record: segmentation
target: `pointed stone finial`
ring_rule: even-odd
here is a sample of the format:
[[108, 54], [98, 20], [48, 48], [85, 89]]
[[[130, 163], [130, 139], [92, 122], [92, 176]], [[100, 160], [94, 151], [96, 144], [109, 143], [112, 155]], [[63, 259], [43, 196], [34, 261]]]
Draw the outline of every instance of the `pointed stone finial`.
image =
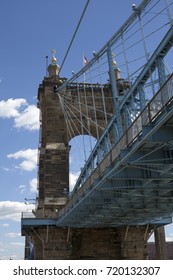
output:
[[52, 52], [52, 64], [56, 64], [56, 60], [55, 53], [56, 55], [56, 50], [53, 49]]
[[56, 54], [56, 50], [53, 49], [52, 52], [52, 57], [51, 62], [52, 62], [48, 67], [48, 69], [49, 77], [58, 76], [59, 70], [60, 70], [60, 66], [57, 64], [55, 54]]

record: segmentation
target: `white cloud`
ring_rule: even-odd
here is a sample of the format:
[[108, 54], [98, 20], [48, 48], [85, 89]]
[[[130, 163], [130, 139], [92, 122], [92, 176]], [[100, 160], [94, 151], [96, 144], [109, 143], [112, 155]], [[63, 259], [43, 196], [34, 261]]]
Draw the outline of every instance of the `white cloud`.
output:
[[9, 171], [10, 169], [6, 167], [2, 166], [0, 167], [5, 171]]
[[20, 109], [22, 105], [26, 105], [27, 104], [26, 100], [21, 98], [22, 99], [13, 99], [11, 98], [6, 101], [4, 100], [0, 101], [0, 117], [5, 118], [14, 118], [20, 115], [19, 110]]
[[6, 233], [5, 236], [12, 238], [20, 237], [21, 235], [21, 233], [20, 233], [8, 232], [10, 233]]
[[[16, 240], [14, 237], [13, 242], [9, 242], [9, 238], [8, 239], [8, 243], [7, 241], [1, 242], [0, 243], [0, 259], [2, 260], [6, 260], [13, 259], [18, 260], [23, 259], [25, 240], [23, 236], [22, 238], [20, 233], [20, 240], [22, 241], [18, 241], [19, 239], [19, 234], [16, 234]], [[8, 237], [12, 237], [12, 235], [11, 233]]]
[[34, 205], [27, 205], [23, 202], [9, 201], [0, 201], [0, 220], [5, 220], [7, 219], [15, 221], [20, 221], [21, 219], [21, 213], [24, 212], [28, 212], [26, 211], [34, 209]]
[[2, 227], [9, 227], [9, 224], [7, 223], [3, 223], [5, 224], [0, 225]]
[[0, 117], [3, 118], [13, 118], [14, 120], [14, 126], [17, 128], [23, 128], [29, 130], [38, 130], [39, 128], [39, 109], [34, 105], [28, 105], [25, 99], [19, 98], [21, 99], [15, 99], [9, 98], [11, 99], [0, 101]]
[[17, 160], [20, 159], [25, 159], [16, 167], [19, 168], [26, 171], [31, 171], [35, 169], [37, 165], [37, 161], [38, 151], [37, 149], [29, 149], [25, 150], [20, 150], [15, 153], [8, 154], [7, 157], [8, 158], [13, 158]]
[[166, 228], [165, 226], [166, 236], [166, 241], [168, 242], [173, 241], [172, 225], [171, 223], [170, 226], [169, 224]]
[[0, 252], [5, 252], [5, 249], [1, 248], [0, 247]]
[[13, 246], [20, 246], [18, 247], [22, 246], [23, 248], [24, 244], [24, 241], [23, 243], [21, 242], [11, 242], [10, 244]]
[[80, 172], [75, 172], [77, 173], [70, 173], [69, 177], [70, 185], [70, 190], [72, 190], [79, 176]]
[[37, 192], [37, 178], [33, 178], [30, 182], [30, 191], [33, 192]]
[[20, 193], [21, 191], [21, 194], [25, 192], [26, 188], [26, 186], [22, 185], [19, 186]]
[[14, 119], [15, 123], [15, 127], [20, 128], [24, 128], [30, 130], [38, 130], [39, 128], [39, 112], [38, 108], [34, 105], [30, 105]]
[[173, 241], [173, 237], [166, 237], [166, 241], [168, 242], [172, 242]]

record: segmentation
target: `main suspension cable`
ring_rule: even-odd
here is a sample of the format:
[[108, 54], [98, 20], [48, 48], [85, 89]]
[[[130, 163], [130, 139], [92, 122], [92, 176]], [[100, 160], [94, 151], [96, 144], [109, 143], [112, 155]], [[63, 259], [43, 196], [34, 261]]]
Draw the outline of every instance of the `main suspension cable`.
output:
[[85, 13], [87, 8], [90, 1], [91, 0], [87, 0], [87, 2], [85, 6], [81, 16], [78, 23], [74, 33], [71, 40], [68, 48], [65, 55], [62, 63], [60, 67], [59, 73], [60, 75], [60, 71], [61, 71], [66, 59], [71, 47], [75, 37], [80, 25]]

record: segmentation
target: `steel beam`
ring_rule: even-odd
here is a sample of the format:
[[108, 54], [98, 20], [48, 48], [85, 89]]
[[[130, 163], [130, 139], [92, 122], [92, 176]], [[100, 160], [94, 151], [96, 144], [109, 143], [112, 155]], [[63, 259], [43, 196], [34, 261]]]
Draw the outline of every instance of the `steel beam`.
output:
[[148, 78], [155, 69], [157, 65], [157, 58], [166, 56], [166, 55], [172, 46], [173, 44], [173, 26], [171, 26], [169, 30], [153, 54], [150, 58], [148, 62], [143, 69], [139, 75], [135, 82], [132, 86], [128, 92], [125, 96], [120, 105], [120, 110], [122, 109], [128, 100], [132, 96], [136, 95], [138, 88], [139, 83], [141, 85], [139, 86], [144, 85]]

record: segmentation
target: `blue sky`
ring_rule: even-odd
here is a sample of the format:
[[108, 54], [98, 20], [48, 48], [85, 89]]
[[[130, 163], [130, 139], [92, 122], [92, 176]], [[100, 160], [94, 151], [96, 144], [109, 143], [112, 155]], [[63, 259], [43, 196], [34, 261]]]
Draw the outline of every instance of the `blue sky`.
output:
[[[48, 54], [50, 62], [52, 49], [56, 49], [57, 62], [61, 65], [63, 59], [70, 41], [86, 2], [85, 0], [29, 0], [18, 0], [14, 1], [10, 0], [2, 0], [0, 10], [0, 34], [1, 38], [0, 51], [0, 125], [1, 129], [0, 146], [0, 250], [0, 259], [22, 259], [24, 251], [24, 238], [20, 236], [20, 219], [22, 211], [28, 211], [35, 206], [31, 204], [25, 205], [25, 198], [35, 198], [37, 186], [37, 150], [39, 139], [39, 113], [37, 107], [37, 90], [45, 75], [46, 71], [46, 62], [45, 58]], [[82, 57], [83, 51], [88, 59], [92, 58], [92, 50], [98, 51], [123, 23], [132, 12], [131, 6], [135, 2], [136, 6], [140, 5], [140, 0], [133, 1], [129, 0], [116, 1], [114, 0], [91, 0], [74, 42], [61, 72], [61, 76], [70, 78], [72, 71], [78, 72], [83, 64]], [[167, 233], [169, 240], [173, 237], [171, 225]], [[76, 177], [75, 172], [72, 177], [73, 182]]]

